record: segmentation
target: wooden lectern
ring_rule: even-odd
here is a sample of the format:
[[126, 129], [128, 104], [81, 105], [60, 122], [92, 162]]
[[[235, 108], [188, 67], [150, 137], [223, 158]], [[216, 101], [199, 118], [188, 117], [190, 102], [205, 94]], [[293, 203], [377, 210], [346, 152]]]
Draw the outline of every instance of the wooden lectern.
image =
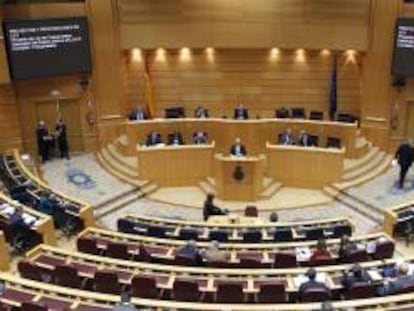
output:
[[248, 201], [255, 201], [263, 189], [263, 179], [265, 158], [262, 154], [258, 157], [242, 157], [224, 156], [221, 154], [215, 154], [215, 167], [216, 187], [219, 198], [223, 200]]

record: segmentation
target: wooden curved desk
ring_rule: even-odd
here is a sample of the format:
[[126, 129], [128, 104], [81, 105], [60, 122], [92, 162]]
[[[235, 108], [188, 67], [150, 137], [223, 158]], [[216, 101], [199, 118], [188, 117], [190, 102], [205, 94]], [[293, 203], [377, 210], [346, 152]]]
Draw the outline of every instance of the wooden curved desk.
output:
[[218, 196], [224, 200], [249, 201], [255, 201], [263, 189], [263, 181], [265, 165], [265, 157], [261, 155], [257, 157], [253, 156], [245, 157], [223, 156], [222, 154], [217, 154], [214, 156], [215, 164], [215, 171], [214, 175], [216, 179], [216, 185]]
[[[345, 149], [345, 157], [350, 158], [355, 157], [355, 143], [357, 135], [357, 124], [353, 124], [337, 122], [290, 119], [262, 119], [240, 120], [214, 118], [204, 119], [199, 119], [188, 118], [184, 119], [157, 119], [141, 121], [124, 121], [123, 128], [128, 137], [129, 144], [127, 153], [131, 156], [135, 156], [136, 152], [135, 148], [137, 144], [143, 144], [150, 131], [157, 131], [165, 138], [172, 132], [176, 130], [181, 132], [185, 141], [189, 143], [194, 132], [199, 131], [203, 131], [207, 133], [210, 139], [216, 141], [215, 152], [218, 153], [228, 154], [230, 146], [233, 144], [236, 137], [240, 137], [243, 143], [246, 147], [249, 155], [257, 155], [266, 153], [266, 142], [276, 142], [277, 135], [288, 128], [292, 129], [294, 135], [297, 137], [299, 131], [303, 129], [310, 133], [319, 137], [320, 146], [326, 146], [327, 137], [336, 137], [341, 139], [342, 145]], [[107, 141], [103, 137], [103, 141]]]
[[209, 240], [209, 231], [215, 228], [229, 232], [229, 241], [234, 242], [242, 242], [241, 233], [250, 230], [256, 230], [262, 232], [262, 242], [269, 242], [274, 241], [273, 230], [289, 230], [292, 234], [292, 240], [306, 240], [306, 231], [316, 229], [323, 229], [326, 233], [326, 237], [329, 238], [329, 233], [333, 233], [333, 228], [337, 226], [347, 226], [353, 230], [353, 226], [351, 222], [348, 218], [336, 218], [320, 220], [296, 222], [282, 222], [272, 223], [260, 218], [252, 217], [244, 217], [249, 222], [243, 223], [237, 222], [231, 224], [229, 220], [233, 215], [225, 216], [211, 216], [208, 222], [201, 222], [167, 219], [138, 215], [127, 215], [123, 218], [135, 224], [140, 228], [151, 226], [159, 226], [174, 230], [166, 234], [172, 238], [179, 239], [181, 230], [196, 230], [199, 234], [197, 240]]
[[274, 145], [267, 143], [267, 175], [282, 183], [284, 186], [304, 188], [321, 188], [340, 179], [343, 173], [343, 164], [345, 156], [345, 149], [309, 147]]
[[[49, 299], [68, 302], [70, 310], [83, 311], [92, 311], [111, 310], [114, 305], [120, 301], [119, 296], [69, 288], [59, 286], [25, 279], [8, 273], [0, 273], [0, 280], [6, 285], [6, 289], [13, 290], [18, 293], [23, 293], [30, 294], [30, 299], [25, 301], [37, 302]], [[302, 311], [319, 310], [320, 303], [275, 304], [226, 304], [190, 302], [182, 302], [162, 300], [145, 299], [133, 297], [131, 302], [138, 306], [142, 306], [158, 311], [176, 309], [186, 310], [221, 311], [225, 310], [232, 311], [269, 311], [273, 310], [288, 311]], [[403, 294], [381, 297], [332, 302], [335, 309], [351, 308], [357, 308], [363, 310], [372, 310], [383, 311], [400, 310], [401, 307], [412, 306], [414, 302], [414, 293]], [[6, 299], [0, 296], [0, 301], [10, 306], [20, 306], [23, 301], [18, 299], [23, 295], [18, 295]]]
[[77, 212], [69, 210], [66, 210], [66, 212], [82, 219], [85, 227], [91, 226], [95, 226], [95, 219], [93, 213], [93, 209], [90, 205], [68, 196], [52, 188], [44, 182], [30, 172], [22, 161], [19, 152], [16, 148], [12, 153], [15, 162], [22, 175], [24, 176], [34, 185], [40, 190], [51, 192], [63, 201], [70, 203], [77, 207], [79, 209]]
[[159, 146], [145, 147], [137, 147], [138, 166], [140, 167], [139, 173], [139, 177], [144, 180], [150, 180], [162, 186], [184, 186], [195, 185], [201, 180], [211, 175], [213, 168], [212, 158], [215, 146], [214, 141], [210, 144], [202, 145]]

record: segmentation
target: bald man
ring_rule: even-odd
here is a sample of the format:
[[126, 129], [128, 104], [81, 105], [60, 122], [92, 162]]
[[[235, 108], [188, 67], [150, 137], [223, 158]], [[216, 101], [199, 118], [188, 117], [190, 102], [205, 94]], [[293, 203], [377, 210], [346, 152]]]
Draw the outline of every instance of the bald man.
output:
[[241, 144], [241, 140], [240, 138], [236, 138], [235, 141], [235, 143], [231, 146], [230, 153], [233, 156], [239, 157], [243, 157], [247, 155], [247, 152], [245, 146]]

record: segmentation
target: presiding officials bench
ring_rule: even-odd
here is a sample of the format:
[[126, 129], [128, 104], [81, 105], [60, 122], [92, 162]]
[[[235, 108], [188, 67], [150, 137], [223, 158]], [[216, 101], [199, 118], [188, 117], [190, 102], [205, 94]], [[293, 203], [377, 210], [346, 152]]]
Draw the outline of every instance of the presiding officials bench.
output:
[[266, 142], [276, 143], [278, 135], [283, 132], [289, 127], [296, 136], [302, 128], [309, 133], [318, 136], [320, 146], [326, 146], [328, 137], [332, 137], [339, 138], [343, 147], [345, 148], [345, 157], [350, 158], [355, 157], [355, 143], [357, 135], [357, 123], [352, 124], [337, 122], [288, 119], [264, 119], [244, 120], [222, 119], [217, 118], [199, 119], [185, 118], [187, 119], [158, 119], [139, 121], [134, 122], [126, 120], [123, 124], [123, 130], [127, 135], [129, 143], [127, 153], [130, 156], [136, 156], [136, 144], [144, 144], [146, 137], [150, 132], [155, 131], [160, 134], [166, 139], [171, 132], [176, 131], [181, 132], [186, 142], [190, 142], [193, 134], [198, 131], [202, 131], [207, 133], [210, 140], [215, 140], [215, 152], [220, 153], [227, 154], [236, 137], [240, 137], [247, 150], [248, 154], [253, 155], [257, 155], [266, 153]]
[[118, 231], [126, 233], [135, 233], [147, 235], [154, 233], [153, 228], [159, 228], [159, 232], [165, 231], [165, 237], [176, 239], [187, 240], [191, 239], [198, 240], [210, 240], [209, 232], [219, 230], [228, 233], [228, 241], [233, 243], [242, 242], [247, 242], [249, 234], [256, 232], [256, 237], [258, 231], [260, 237], [257, 242], [288, 242], [304, 240], [315, 240], [321, 238], [338, 238], [345, 234], [351, 237], [353, 229], [353, 225], [348, 218], [338, 218], [308, 221], [286, 222], [280, 222], [272, 223], [256, 217], [249, 217], [250, 224], [242, 223], [238, 223], [238, 217], [228, 216], [235, 221], [233, 224], [222, 224], [160, 218], [138, 215], [129, 214], [122, 218], [118, 219]]
[[[331, 254], [330, 261], [316, 262], [310, 262], [312, 250], [317, 245], [317, 241], [311, 241], [284, 243], [220, 243], [220, 249], [229, 252], [230, 257], [229, 261], [205, 263], [209, 265], [239, 268], [291, 267], [328, 264], [335, 264], [343, 260], [350, 262], [359, 262], [368, 261], [374, 258], [392, 258], [394, 250], [394, 241], [382, 232], [353, 238], [351, 239], [355, 244], [359, 245], [358, 250], [344, 258], [340, 258], [338, 252], [340, 245], [340, 239], [330, 239], [326, 241], [327, 247]], [[159, 263], [175, 265], [198, 265], [193, 261], [176, 254], [177, 250], [187, 242], [173, 239], [158, 238], [121, 233], [97, 228], [88, 228], [79, 234], [77, 245], [79, 251], [95, 254], [100, 254], [110, 257], [121, 258], [140, 261], [149, 261]], [[196, 241], [197, 246], [201, 249], [205, 249], [209, 246], [209, 242], [202, 242]], [[377, 246], [379, 240], [381, 245]]]

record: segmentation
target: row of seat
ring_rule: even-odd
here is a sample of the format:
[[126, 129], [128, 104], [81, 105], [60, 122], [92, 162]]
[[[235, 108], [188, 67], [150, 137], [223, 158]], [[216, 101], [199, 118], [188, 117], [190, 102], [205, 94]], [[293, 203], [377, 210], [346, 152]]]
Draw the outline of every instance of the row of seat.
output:
[[[61, 229], [69, 234], [81, 231], [86, 225], [94, 225], [94, 221], [92, 207], [84, 203], [68, 197], [51, 188], [38, 178], [33, 175], [25, 166], [21, 160], [19, 152], [16, 150], [0, 157], [0, 176], [13, 197], [18, 198], [24, 196], [24, 204], [35, 209], [38, 207], [42, 193], [53, 194], [54, 205], [59, 205], [54, 210], [53, 216], [56, 227]], [[23, 194], [16, 194], [17, 190]]]
[[[144, 298], [227, 303], [242, 303], [246, 302], [267, 303], [279, 303], [296, 302], [298, 298], [298, 288], [303, 279], [304, 269], [276, 269], [261, 271], [254, 270], [236, 271], [229, 269], [209, 269], [205, 271], [195, 268], [184, 268], [133, 262], [103, 258], [99, 256], [70, 252], [47, 246], [40, 246], [30, 254], [28, 260], [22, 261], [18, 264], [19, 273], [24, 277], [44, 282], [51, 282], [61, 286], [79, 288], [113, 294], [118, 294], [125, 290], [130, 290], [134, 296]], [[330, 288], [334, 299], [355, 299], [376, 296], [376, 288], [382, 284], [382, 272], [384, 266], [390, 267], [396, 264], [396, 260], [369, 262], [361, 265], [368, 270], [378, 276], [370, 283], [344, 290], [341, 283], [343, 273], [350, 268], [350, 264], [318, 268], [318, 272], [323, 278]], [[326, 298], [322, 292], [312, 292], [300, 298], [304, 302], [320, 301]]]
[[135, 233], [154, 237], [178, 239], [183, 240], [198, 240], [202, 241], [215, 240], [221, 242], [225, 242], [229, 241], [233, 243], [239, 242], [250, 243], [275, 242], [285, 242], [309, 240], [316, 240], [322, 238], [339, 238], [344, 235], [352, 236], [353, 227], [349, 220], [345, 218], [320, 221], [293, 223], [266, 223], [259, 225], [243, 226], [245, 225], [210, 225], [203, 223], [167, 220], [137, 215], [129, 215], [118, 219], [117, 224], [118, 231], [126, 233]]
[[[361, 246], [354, 251], [346, 254], [341, 258], [338, 253], [340, 246], [340, 241], [336, 239], [327, 240], [328, 251], [332, 254], [331, 258], [322, 259], [311, 261], [311, 249], [316, 247], [317, 241], [300, 242], [276, 244], [233, 244], [225, 243], [221, 244], [221, 249], [226, 250], [230, 253], [230, 261], [205, 262], [206, 265], [218, 267], [241, 268], [267, 268], [271, 267], [280, 268], [302, 266], [335, 264], [339, 262], [362, 262], [374, 259], [392, 258], [394, 250], [394, 242], [387, 236], [383, 234], [375, 234], [352, 239]], [[182, 241], [162, 239], [142, 236], [125, 234], [96, 228], [88, 228], [80, 234], [77, 243], [78, 250], [86, 253], [130, 260], [189, 266], [200, 265], [197, 259], [184, 256], [177, 254], [177, 250], [186, 243]], [[205, 242], [198, 242], [200, 249], [206, 249], [209, 244]], [[385, 241], [377, 245], [377, 240]]]

